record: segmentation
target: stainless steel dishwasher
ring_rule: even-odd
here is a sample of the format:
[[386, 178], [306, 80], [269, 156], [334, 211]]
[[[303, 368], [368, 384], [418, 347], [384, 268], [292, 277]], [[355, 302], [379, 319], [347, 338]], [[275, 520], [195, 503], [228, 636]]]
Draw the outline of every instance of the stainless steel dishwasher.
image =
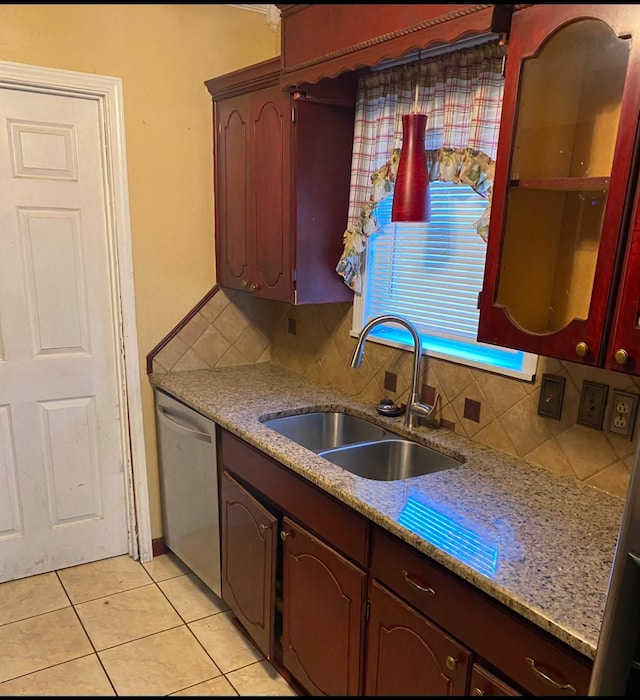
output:
[[164, 541], [167, 547], [195, 573], [216, 595], [221, 596], [221, 565], [215, 423], [171, 396], [155, 388], [156, 425]]

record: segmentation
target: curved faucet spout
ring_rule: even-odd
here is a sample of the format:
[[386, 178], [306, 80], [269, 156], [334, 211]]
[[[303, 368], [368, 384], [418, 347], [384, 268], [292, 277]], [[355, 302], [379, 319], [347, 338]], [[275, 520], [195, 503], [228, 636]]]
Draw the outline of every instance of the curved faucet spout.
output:
[[356, 368], [361, 366], [364, 353], [364, 341], [372, 329], [381, 324], [388, 323], [395, 323], [404, 327], [409, 331], [413, 339], [414, 349], [412, 383], [410, 395], [406, 405], [405, 418], [405, 425], [413, 428], [413, 419], [417, 416], [423, 418], [431, 427], [440, 427], [440, 394], [437, 393], [432, 407], [419, 401], [418, 385], [420, 376], [420, 366], [422, 355], [422, 345], [420, 336], [414, 324], [402, 316], [388, 314], [371, 319], [361, 330], [355, 347], [349, 362], [349, 367]]

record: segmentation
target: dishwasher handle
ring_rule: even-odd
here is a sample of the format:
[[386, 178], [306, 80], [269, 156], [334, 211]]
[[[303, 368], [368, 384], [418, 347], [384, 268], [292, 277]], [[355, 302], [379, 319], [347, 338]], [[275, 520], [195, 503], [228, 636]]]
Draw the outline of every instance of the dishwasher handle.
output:
[[182, 434], [196, 439], [211, 443], [212, 439], [210, 434], [195, 429], [178, 422], [163, 406], [158, 406], [159, 413], [158, 415], [169, 424], [173, 429]]

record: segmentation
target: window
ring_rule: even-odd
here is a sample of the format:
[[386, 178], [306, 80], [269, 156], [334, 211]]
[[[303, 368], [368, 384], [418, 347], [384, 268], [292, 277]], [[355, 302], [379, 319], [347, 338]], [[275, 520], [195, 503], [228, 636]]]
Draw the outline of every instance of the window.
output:
[[[392, 194], [382, 200], [375, 211], [379, 229], [369, 237], [363, 271], [363, 292], [354, 305], [354, 331], [359, 330], [369, 319], [385, 314], [399, 314], [413, 322], [421, 334], [424, 349], [428, 355], [519, 378], [530, 380], [535, 373], [537, 356], [522, 352], [476, 342], [478, 319], [477, 300], [483, 281], [486, 244], [476, 232], [474, 224], [485, 211], [486, 201], [469, 186], [447, 182], [432, 182], [430, 186], [431, 220], [429, 224], [396, 224], [391, 222]], [[412, 346], [412, 340], [405, 328], [382, 325], [373, 329], [368, 337], [398, 347]]]
[[[478, 320], [477, 299], [483, 283], [486, 246], [504, 82], [502, 70], [506, 49], [499, 41], [493, 40], [414, 62], [362, 75], [359, 83], [354, 134], [348, 226], [344, 234], [344, 252], [335, 269], [355, 292], [353, 330], [355, 334], [372, 318], [385, 314], [400, 314], [415, 324], [422, 336], [424, 349], [429, 355], [531, 381], [535, 373], [537, 356], [476, 342]], [[430, 180], [431, 220], [428, 224], [394, 224], [390, 219], [394, 184], [401, 152], [403, 115], [412, 112], [427, 114], [425, 153]], [[408, 332], [400, 327], [376, 326], [369, 337], [397, 347], [413, 346]]]

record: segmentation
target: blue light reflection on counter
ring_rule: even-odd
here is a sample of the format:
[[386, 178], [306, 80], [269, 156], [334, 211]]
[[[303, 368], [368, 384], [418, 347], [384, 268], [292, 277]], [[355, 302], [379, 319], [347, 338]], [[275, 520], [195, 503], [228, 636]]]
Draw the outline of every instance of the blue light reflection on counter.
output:
[[397, 519], [400, 524], [484, 575], [491, 577], [495, 574], [498, 564], [498, 542], [493, 538], [487, 537], [460, 523], [440, 510], [424, 503], [409, 495]]

